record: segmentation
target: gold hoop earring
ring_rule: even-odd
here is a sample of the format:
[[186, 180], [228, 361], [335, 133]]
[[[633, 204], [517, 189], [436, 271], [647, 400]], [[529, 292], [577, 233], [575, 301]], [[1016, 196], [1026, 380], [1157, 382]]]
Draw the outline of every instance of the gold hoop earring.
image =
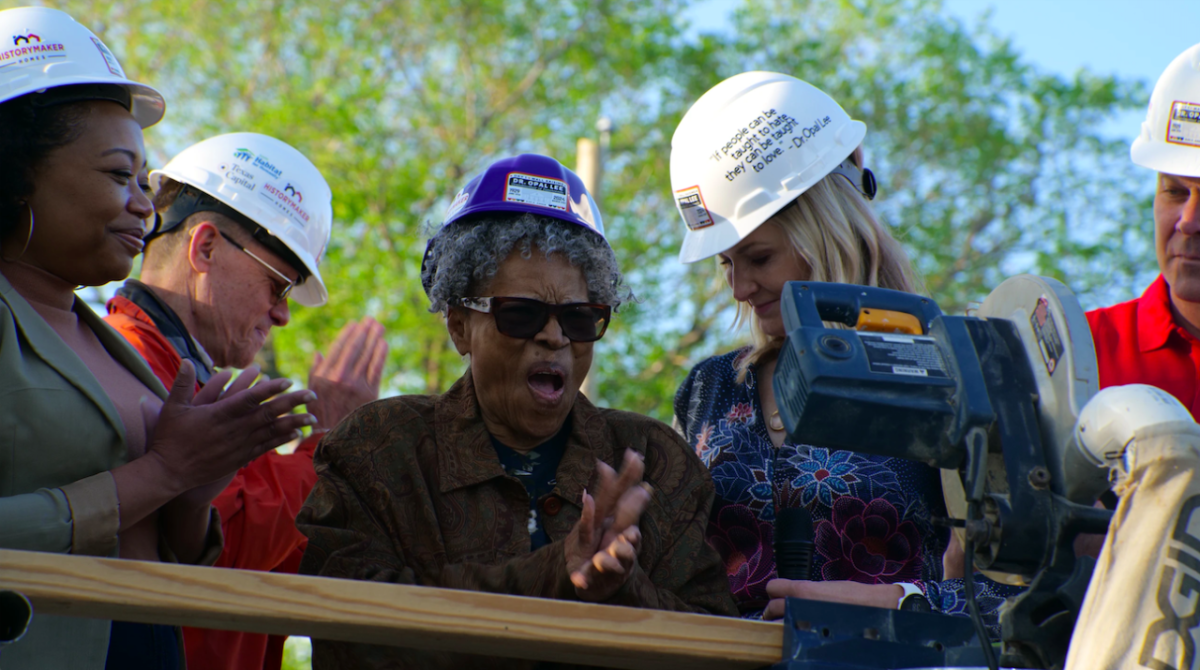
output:
[[19, 252], [15, 257], [10, 257], [0, 249], [0, 258], [6, 262], [13, 263], [17, 262], [24, 255], [27, 250], [31, 240], [35, 224], [35, 219], [32, 208], [28, 203], [23, 203], [27, 209], [28, 215], [28, 231], [24, 243]]

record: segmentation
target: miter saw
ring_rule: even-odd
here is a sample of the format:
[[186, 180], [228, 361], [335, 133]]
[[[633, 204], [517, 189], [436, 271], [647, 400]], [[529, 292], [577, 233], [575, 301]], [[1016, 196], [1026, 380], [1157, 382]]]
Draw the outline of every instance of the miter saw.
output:
[[[1003, 282], [972, 316], [947, 316], [928, 298], [886, 289], [816, 282], [788, 282], [780, 302], [787, 335], [774, 375], [775, 397], [790, 441], [920, 461], [941, 469], [950, 525], [967, 551], [968, 594], [973, 600], [972, 566], [998, 582], [1026, 587], [1025, 593], [1007, 602], [1000, 615], [1003, 645], [999, 663], [1008, 667], [1061, 668], [1095, 561], [1075, 556], [1074, 541], [1080, 533], [1104, 534], [1112, 513], [1093, 505], [1109, 487], [1108, 469], [1097, 465], [1077, 442], [1075, 427], [1083, 407], [1098, 388], [1096, 359], [1086, 316], [1072, 292], [1053, 279], [1024, 275]], [[973, 622], [961, 618], [789, 600], [784, 666], [791, 669], [936, 667], [997, 664], [975, 607]]]

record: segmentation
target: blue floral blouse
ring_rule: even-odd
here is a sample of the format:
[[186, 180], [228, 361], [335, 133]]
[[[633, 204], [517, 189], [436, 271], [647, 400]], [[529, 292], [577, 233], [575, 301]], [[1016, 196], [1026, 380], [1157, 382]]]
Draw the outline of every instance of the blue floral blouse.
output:
[[[942, 558], [949, 535], [948, 530], [934, 528], [932, 518], [946, 515], [938, 471], [915, 461], [785, 442], [777, 451], [772, 444], [759, 403], [755, 369], [750, 370], [744, 383], [736, 383], [738, 357], [749, 350], [743, 349], [707, 359], [693, 369], [675, 397], [675, 423], [709, 469], [717, 492], [706, 535], [725, 563], [733, 595], [743, 616], [758, 616], [767, 604], [766, 583], [777, 576], [773, 554], [773, 527], [777, 507], [808, 507], [813, 519], [815, 549], [810, 570], [812, 580], [846, 580], [872, 584], [910, 582], [922, 588], [935, 611], [966, 615], [965, 589], [961, 579], [942, 580]], [[987, 624], [997, 633], [997, 610], [1006, 597], [1020, 592], [976, 575], [976, 597]]]

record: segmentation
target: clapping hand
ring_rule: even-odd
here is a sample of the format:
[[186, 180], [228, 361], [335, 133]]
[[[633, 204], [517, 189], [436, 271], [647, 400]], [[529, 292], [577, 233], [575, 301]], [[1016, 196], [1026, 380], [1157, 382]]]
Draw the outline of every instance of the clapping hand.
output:
[[307, 408], [318, 419], [314, 430], [330, 430], [361, 405], [378, 399], [383, 366], [388, 352], [388, 346], [384, 338], [384, 327], [369, 316], [360, 321], [348, 323], [341, 331], [330, 349], [328, 359], [317, 351], [309, 379], [309, 388], [316, 392], [319, 399]]
[[161, 460], [166, 476], [172, 479], [180, 492], [216, 482], [230, 475], [259, 456], [299, 436], [301, 427], [314, 424], [317, 420], [310, 414], [292, 414], [293, 408], [317, 399], [312, 391], [305, 390], [279, 395], [292, 384], [284, 379], [254, 381], [259, 377], [259, 367], [251, 365], [230, 384], [231, 372], [223, 371], [214, 376], [199, 392], [195, 391], [195, 371], [190, 361], [185, 360], [153, 426], [146, 456]]
[[584, 491], [581, 517], [566, 539], [565, 553], [568, 572], [581, 600], [597, 602], [609, 599], [624, 585], [633, 571], [641, 544], [641, 534], [637, 523], [650, 500], [651, 488], [642, 482], [644, 467], [642, 455], [627, 449], [620, 475], [604, 462], [597, 462], [599, 484], [594, 497]]

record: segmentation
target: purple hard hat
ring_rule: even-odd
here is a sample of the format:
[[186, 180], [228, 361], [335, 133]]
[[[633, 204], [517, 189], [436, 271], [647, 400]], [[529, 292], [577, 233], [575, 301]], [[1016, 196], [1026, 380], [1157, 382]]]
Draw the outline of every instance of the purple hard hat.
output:
[[585, 227], [604, 237], [605, 233], [599, 210], [580, 178], [553, 158], [536, 154], [523, 154], [494, 162], [480, 174], [469, 181], [455, 196], [445, 214], [443, 227], [473, 214], [491, 211], [525, 212], [549, 216]]
[[[470, 180], [454, 197], [445, 213], [442, 229], [476, 214], [488, 212], [522, 212], [552, 217], [591, 230], [607, 242], [599, 209], [580, 178], [573, 172], [552, 158], [537, 154], [522, 154], [494, 162], [481, 173]], [[427, 269], [432, 241], [431, 237], [422, 264], [423, 286], [428, 294], [432, 275]]]

